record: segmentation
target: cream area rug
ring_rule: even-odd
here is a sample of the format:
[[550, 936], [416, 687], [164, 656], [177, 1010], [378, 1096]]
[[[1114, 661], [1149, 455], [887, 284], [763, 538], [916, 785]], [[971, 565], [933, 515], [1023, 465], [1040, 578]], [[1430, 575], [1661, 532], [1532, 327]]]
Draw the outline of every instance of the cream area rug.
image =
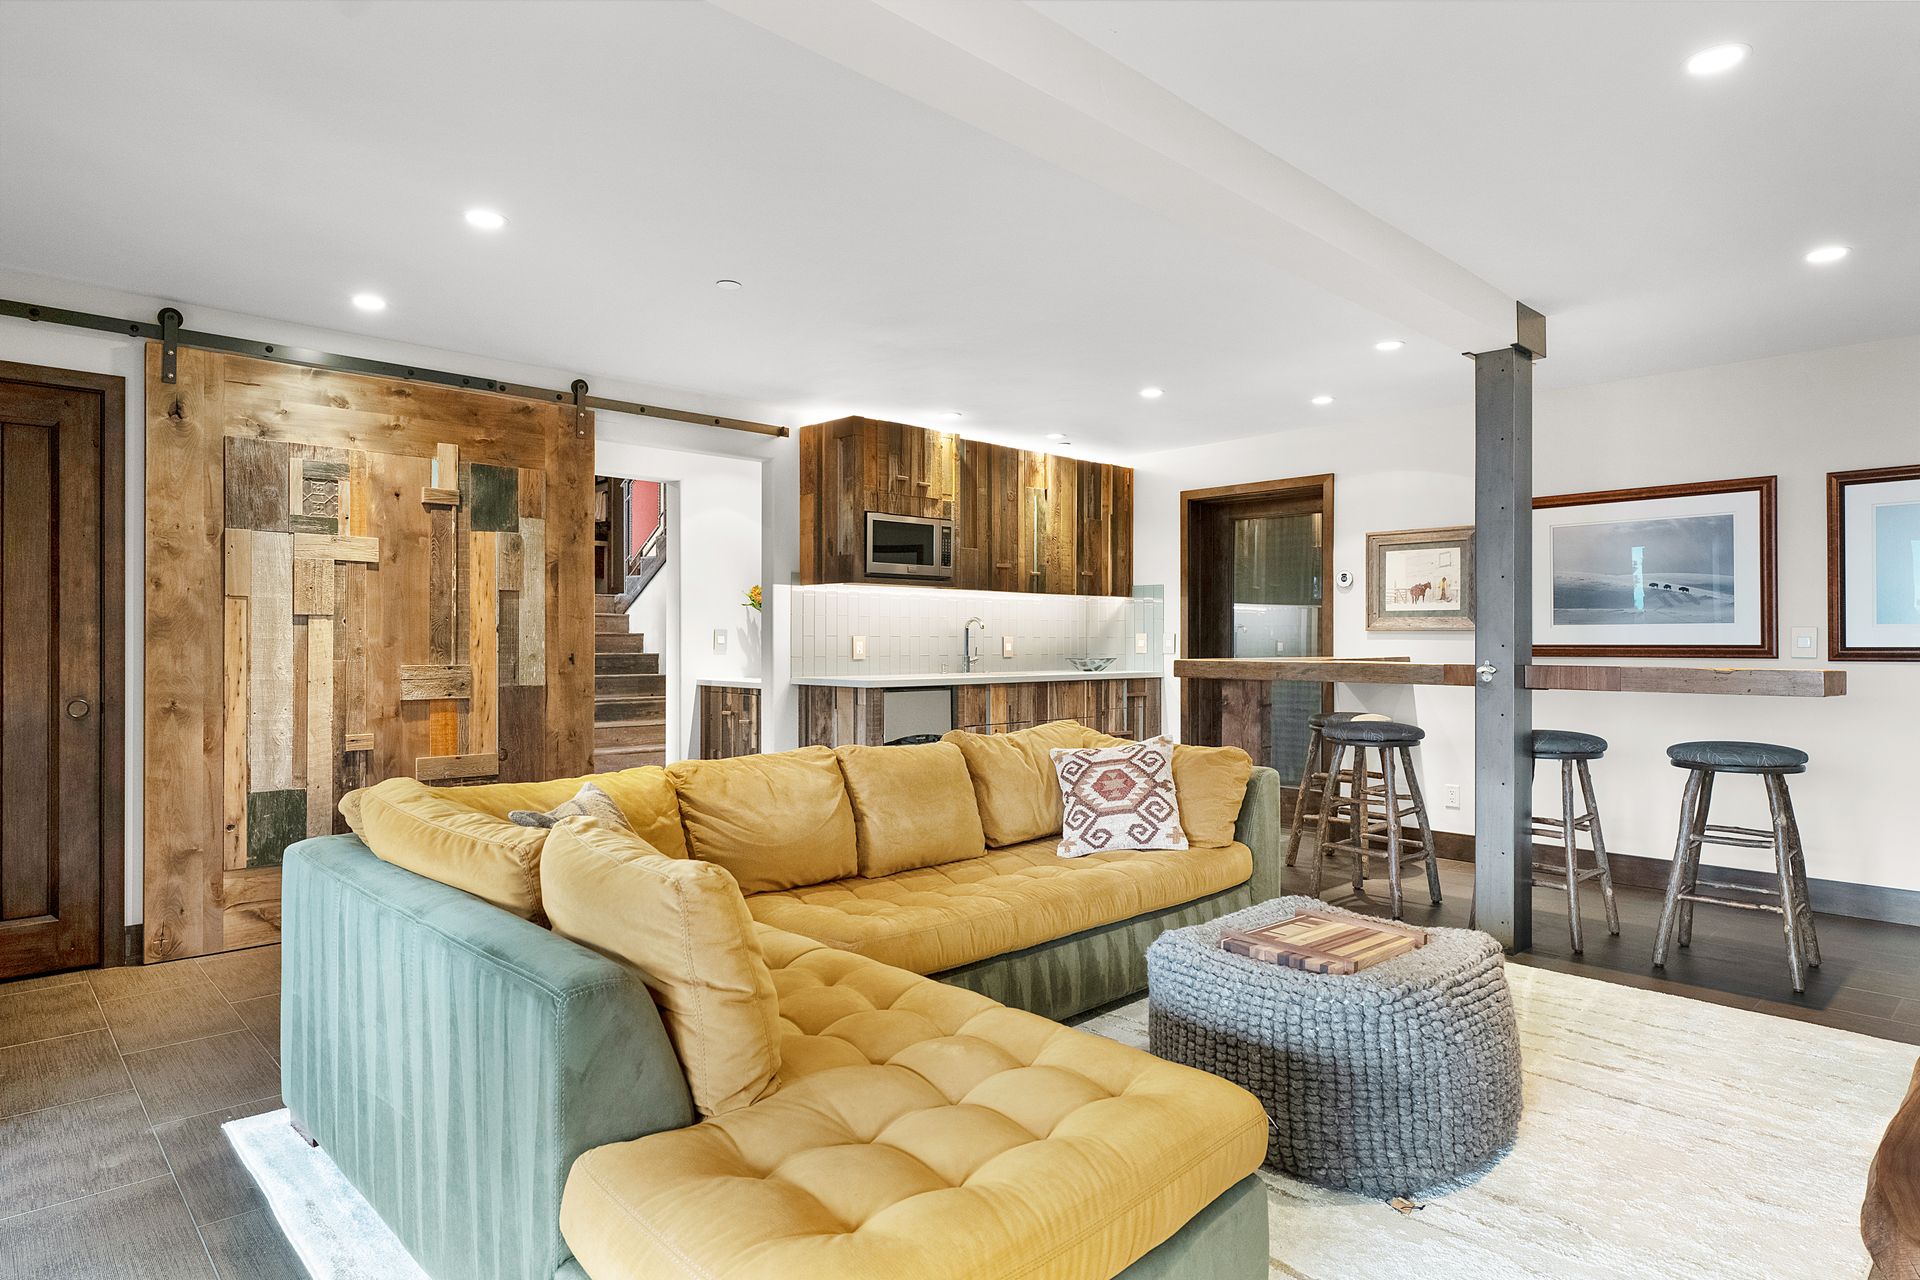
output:
[[[1515, 1145], [1506, 1157], [1465, 1188], [1403, 1208], [1268, 1173], [1271, 1276], [1302, 1280], [1864, 1280], [1870, 1267], [1857, 1226], [1868, 1166], [1881, 1134], [1899, 1104], [1919, 1050], [1905, 1044], [1520, 965], [1508, 965], [1522, 1041], [1525, 1111]], [[1082, 1029], [1146, 1048], [1145, 999], [1080, 1023]]]

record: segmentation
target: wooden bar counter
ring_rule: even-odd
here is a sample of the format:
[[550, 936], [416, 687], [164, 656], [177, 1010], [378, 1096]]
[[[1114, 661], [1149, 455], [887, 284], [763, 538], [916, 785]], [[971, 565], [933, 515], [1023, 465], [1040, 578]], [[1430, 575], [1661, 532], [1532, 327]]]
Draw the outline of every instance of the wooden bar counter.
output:
[[[1846, 672], [1830, 669], [1621, 666], [1589, 664], [1535, 664], [1525, 668], [1528, 689], [1834, 698], [1846, 693]], [[1177, 659], [1174, 664], [1174, 676], [1190, 680], [1267, 683], [1277, 681], [1472, 687], [1476, 669], [1468, 663], [1416, 663], [1400, 657], [1353, 659], [1329, 658]]]

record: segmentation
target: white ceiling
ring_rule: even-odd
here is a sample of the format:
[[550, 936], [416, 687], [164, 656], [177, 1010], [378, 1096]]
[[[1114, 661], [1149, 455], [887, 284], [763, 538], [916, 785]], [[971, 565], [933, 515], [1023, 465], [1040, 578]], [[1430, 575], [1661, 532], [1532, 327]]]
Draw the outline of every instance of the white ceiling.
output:
[[[1088, 451], [1121, 454], [1457, 402], [1470, 390], [1459, 354], [1297, 278], [1227, 237], [1165, 215], [705, 4], [64, 4], [0, 1], [0, 266], [152, 294], [200, 305], [751, 401], [792, 423], [853, 411], [925, 422], [956, 408], [963, 432], [1030, 442], [1062, 430]], [[1552, 320], [1545, 382], [1584, 382], [1920, 331], [1920, 88], [1920, 5], [1068, 3], [1044, 0], [1039, 11]], [[1713, 83], [1681, 74], [1684, 55], [1725, 38], [1754, 44], [1749, 65]], [[1856, 246], [1849, 262], [1820, 273], [1798, 260], [1810, 245], [1835, 238]], [[497, 206], [512, 222], [495, 237], [468, 230], [459, 215], [471, 205]], [[359, 289], [384, 293], [391, 309], [369, 317], [346, 302]], [[1411, 339], [1392, 357], [1371, 350], [1390, 335]]]

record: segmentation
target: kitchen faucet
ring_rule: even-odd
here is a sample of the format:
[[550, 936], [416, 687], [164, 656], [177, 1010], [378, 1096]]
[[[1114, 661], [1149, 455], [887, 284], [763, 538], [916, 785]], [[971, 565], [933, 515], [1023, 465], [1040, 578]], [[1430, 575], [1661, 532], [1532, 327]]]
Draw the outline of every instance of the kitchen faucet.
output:
[[983, 633], [985, 629], [984, 621], [976, 616], [967, 620], [963, 627], [963, 671], [970, 673], [974, 671], [980, 656], [974, 652], [971, 642], [974, 627], [980, 627]]

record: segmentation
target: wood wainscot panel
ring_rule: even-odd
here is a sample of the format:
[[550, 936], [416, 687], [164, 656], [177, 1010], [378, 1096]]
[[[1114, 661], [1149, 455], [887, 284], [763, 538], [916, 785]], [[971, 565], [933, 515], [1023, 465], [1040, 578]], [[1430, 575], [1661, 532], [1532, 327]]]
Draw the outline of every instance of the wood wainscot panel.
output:
[[160, 382], [158, 343], [148, 347], [146, 814], [145, 957], [151, 962], [274, 941], [278, 928], [279, 865], [287, 843], [343, 829], [336, 805], [343, 792], [397, 775], [449, 782], [565, 776], [588, 771], [592, 739], [591, 418], [566, 406], [181, 348], [175, 385]]
[[759, 753], [760, 749], [760, 689], [746, 686], [702, 685], [699, 689], [699, 723], [701, 759], [723, 759]]

